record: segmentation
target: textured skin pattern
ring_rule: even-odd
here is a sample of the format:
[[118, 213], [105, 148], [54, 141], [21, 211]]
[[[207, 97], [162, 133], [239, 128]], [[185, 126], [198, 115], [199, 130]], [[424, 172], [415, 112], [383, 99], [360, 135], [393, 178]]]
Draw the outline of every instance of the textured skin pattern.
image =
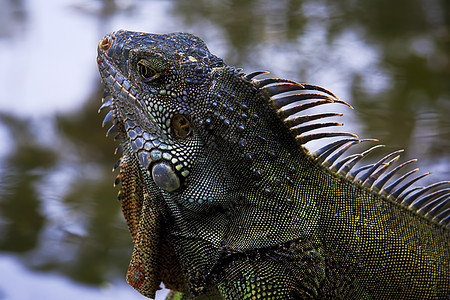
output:
[[[160, 35], [117, 30], [99, 43], [98, 55], [99, 70], [107, 89], [104, 106], [111, 109], [104, 120], [114, 122], [108, 133], [117, 132], [122, 156], [118, 165], [121, 169], [115, 183], [122, 183], [119, 198], [135, 246], [126, 280], [143, 295], [153, 298], [161, 282], [172, 291], [170, 299], [192, 298], [207, 299], [335, 299], [448, 299], [450, 295], [450, 232], [448, 228], [448, 189], [442, 189], [429, 198], [400, 197], [380, 184], [372, 185], [381, 173], [372, 168], [363, 179], [358, 180], [345, 174], [352, 168], [342, 160], [340, 171], [307, 151], [302, 145], [310, 140], [328, 136], [324, 134], [299, 135], [317, 127], [335, 126], [340, 124], [332, 123], [294, 127], [307, 119], [312, 120], [338, 115], [334, 114], [290, 118], [296, 112], [331, 101], [332, 94], [320, 88], [278, 79], [258, 80], [253, 78], [263, 72], [248, 74], [224, 64], [222, 60], [211, 54], [200, 39], [190, 34], [180, 33]], [[279, 108], [294, 98], [300, 102], [307, 98], [320, 99], [305, 105], [296, 103], [294, 108]], [[378, 164], [384, 168], [397, 159], [390, 156]], [[276, 96], [294, 90], [307, 91], [294, 96]], [[434, 199], [439, 201], [428, 206], [429, 216], [419, 210]], [[361, 142], [353, 135], [347, 134], [349, 145]]]

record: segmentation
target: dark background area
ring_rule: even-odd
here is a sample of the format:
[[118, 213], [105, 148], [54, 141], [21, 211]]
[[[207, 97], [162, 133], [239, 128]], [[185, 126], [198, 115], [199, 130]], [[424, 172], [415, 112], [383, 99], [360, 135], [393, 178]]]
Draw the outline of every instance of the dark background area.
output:
[[97, 115], [97, 110], [101, 103], [102, 89], [96, 66], [96, 43], [109, 31], [125, 29], [158, 33], [181, 31], [191, 32], [203, 38], [213, 53], [224, 58], [228, 64], [243, 67], [245, 71], [268, 70], [275, 76], [324, 86], [356, 109], [335, 108], [344, 111], [345, 130], [366, 138], [377, 138], [388, 147], [379, 151], [375, 157], [400, 148], [407, 149], [403, 159], [418, 157], [420, 170], [434, 172], [423, 183], [450, 178], [450, 0], [322, 0], [251, 0], [129, 1], [45, 0], [0, 0], [0, 299], [144, 299], [126, 284], [124, 277], [131, 254], [132, 244], [116, 198], [117, 189], [112, 186], [115, 176], [111, 170], [118, 157], [112, 154], [116, 145], [111, 138], [105, 138], [106, 129], [100, 127], [103, 115]]

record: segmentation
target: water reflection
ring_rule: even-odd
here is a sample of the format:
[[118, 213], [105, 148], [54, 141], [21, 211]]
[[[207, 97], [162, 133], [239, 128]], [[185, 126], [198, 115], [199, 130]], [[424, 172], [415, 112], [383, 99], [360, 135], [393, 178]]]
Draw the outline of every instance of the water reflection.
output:
[[[399, 148], [409, 148], [408, 156], [421, 156], [423, 169], [433, 169], [443, 178], [450, 178], [450, 122], [448, 118], [450, 111], [450, 67], [448, 1], [442, 0], [389, 1], [367, 0], [357, 5], [352, 1], [251, 0], [247, 1], [106, 1], [89, 2], [65, 0], [63, 10], [48, 8], [47, 20], [39, 21], [47, 25], [56, 14], [71, 12], [70, 17], [85, 25], [57, 37], [57, 43], [68, 46], [88, 42], [87, 34], [92, 37], [91, 42], [76, 49], [90, 49], [85, 53], [61, 52], [59, 57], [52, 51], [42, 51], [43, 58], [35, 60], [36, 68], [27, 68], [27, 64], [19, 64], [30, 80], [25, 86], [13, 61], [22, 61], [33, 38], [17, 28], [26, 27], [27, 22], [36, 22], [36, 3], [25, 6], [22, 1], [1, 0], [3, 14], [9, 9], [8, 19], [0, 17], [1, 22], [7, 22], [0, 33], [0, 55], [2, 65], [10, 66], [7, 73], [0, 73], [0, 128], [3, 141], [0, 153], [0, 254], [14, 255], [14, 263], [45, 273], [52, 273], [74, 281], [99, 286], [106, 282], [122, 281], [131, 254], [131, 241], [116, 201], [111, 168], [117, 158], [113, 153], [115, 142], [104, 137], [106, 130], [101, 128], [101, 118], [96, 112], [100, 103], [101, 91], [95, 65], [95, 43], [107, 32], [121, 28], [158, 32], [189, 31], [203, 37], [213, 52], [223, 56], [229, 64], [242, 66], [249, 71], [261, 69], [270, 70], [276, 75], [318, 84], [329, 88], [356, 107], [356, 111], [346, 113], [357, 117], [348, 121], [361, 136], [379, 138], [390, 147], [386, 151]], [[77, 59], [86, 55], [90, 57], [81, 63], [58, 68], [66, 71], [57, 75], [43, 72], [51, 62]], [[46, 88], [54, 91], [58, 103], [53, 102], [39, 86], [33, 85], [38, 79], [46, 79]], [[82, 79], [69, 77], [82, 69], [83, 78], [92, 81], [91, 85], [84, 85]], [[71, 90], [82, 91], [87, 97], [73, 97]], [[53, 39], [46, 39], [50, 44], [42, 49], [51, 49]], [[4, 295], [8, 295], [7, 287], [0, 285]], [[8, 52], [8, 48], [21, 50]], [[31, 104], [28, 94], [34, 97]], [[10, 108], [16, 105], [21, 109]]]
[[53, 151], [38, 145], [31, 133], [26, 122], [8, 115], [2, 114], [0, 119], [10, 130], [15, 142], [12, 146], [13, 150], [9, 156], [5, 159], [2, 184], [5, 189], [1, 195], [0, 210], [2, 214], [0, 242], [0, 248], [6, 251], [25, 252], [34, 249], [38, 243], [39, 234], [44, 224], [45, 218], [40, 211], [41, 205], [37, 194], [36, 185], [39, 181], [43, 173], [56, 162], [52, 154]]

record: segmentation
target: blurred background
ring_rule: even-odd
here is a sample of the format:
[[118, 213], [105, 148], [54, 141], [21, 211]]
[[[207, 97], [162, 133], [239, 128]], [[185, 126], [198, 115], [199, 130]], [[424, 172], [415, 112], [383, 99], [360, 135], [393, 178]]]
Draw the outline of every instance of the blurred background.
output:
[[[224, 58], [228, 64], [243, 67], [245, 71], [268, 70], [275, 76], [319, 85], [327, 88], [354, 106], [354, 110], [343, 108], [345, 129], [366, 138], [375, 137], [388, 146], [374, 157], [405, 147], [404, 159], [418, 156], [420, 170], [434, 172], [421, 184], [450, 178], [450, 1], [446, 0], [225, 0], [156, 1], [132, 0], [0, 0], [0, 299], [144, 299], [125, 283], [125, 275], [131, 254], [132, 244], [116, 198], [117, 189], [112, 186], [115, 176], [110, 170], [118, 158], [113, 153], [115, 143], [100, 126], [104, 114], [98, 115], [97, 110], [101, 102], [102, 90], [96, 64], [96, 49], [98, 41], [109, 31], [125, 29], [158, 33], [181, 31], [194, 33], [206, 41], [211, 52]], [[163, 297], [165, 292], [158, 292], [158, 298]]]

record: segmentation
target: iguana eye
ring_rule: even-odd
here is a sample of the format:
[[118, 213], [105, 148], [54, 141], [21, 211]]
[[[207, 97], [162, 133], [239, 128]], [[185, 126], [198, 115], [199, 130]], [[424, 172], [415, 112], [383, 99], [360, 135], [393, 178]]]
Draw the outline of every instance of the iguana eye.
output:
[[155, 71], [150, 65], [149, 62], [143, 59], [137, 63], [137, 70], [141, 78], [144, 82], [150, 82], [156, 79], [161, 75]]
[[192, 127], [190, 121], [184, 115], [180, 114], [177, 114], [172, 117], [171, 124], [171, 128], [173, 133], [175, 137], [183, 139], [189, 136], [192, 132]]

